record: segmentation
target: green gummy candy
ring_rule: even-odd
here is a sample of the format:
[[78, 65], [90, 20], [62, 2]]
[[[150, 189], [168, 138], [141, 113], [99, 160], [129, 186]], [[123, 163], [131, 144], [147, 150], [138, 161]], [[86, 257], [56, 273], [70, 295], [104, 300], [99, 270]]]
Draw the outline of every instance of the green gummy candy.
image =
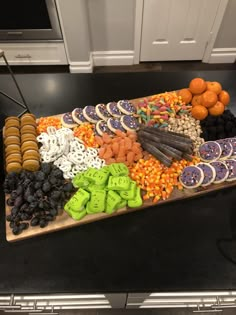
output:
[[131, 200], [135, 198], [137, 186], [136, 187], [136, 182], [132, 181], [130, 183], [130, 189], [125, 191], [120, 191], [119, 193], [122, 198], [126, 200]]
[[86, 178], [85, 180], [84, 173], [79, 173], [72, 179], [72, 183], [75, 188], [82, 188], [86, 187], [89, 183], [89, 182]]
[[107, 164], [106, 166], [103, 166], [100, 170], [104, 172], [105, 173], [111, 174], [110, 173], [110, 168]]
[[114, 163], [109, 166], [110, 174], [111, 172], [112, 176], [127, 176], [129, 174], [129, 170], [125, 164], [121, 163]]
[[101, 170], [97, 170], [97, 172], [95, 173], [93, 178], [96, 185], [105, 185], [107, 182], [109, 175], [109, 173], [107, 172], [105, 172]]
[[116, 212], [117, 207], [120, 203], [121, 201], [121, 197], [115, 192], [110, 190], [110, 192], [109, 190], [107, 194], [106, 205], [106, 213], [110, 214], [114, 212], [115, 210]]
[[106, 192], [107, 191], [101, 190], [91, 191], [91, 197], [90, 201], [89, 208], [93, 213], [99, 213], [104, 211], [105, 210]]
[[65, 208], [66, 211], [72, 211], [79, 212], [83, 209], [85, 205], [88, 201], [90, 197], [90, 194], [86, 191], [84, 189], [80, 188], [66, 204], [64, 208]]
[[130, 182], [131, 182], [129, 177], [127, 176], [110, 176], [109, 178], [108, 185], [108, 189], [111, 190], [129, 190], [130, 186]]
[[73, 212], [73, 211], [69, 213], [71, 217], [75, 220], [80, 220], [85, 216], [86, 216], [87, 213], [86, 210], [84, 210], [80, 212]]
[[91, 211], [90, 206], [90, 202], [88, 202], [86, 206], [86, 210], [87, 214], [95, 214], [93, 213], [95, 212]]
[[89, 182], [94, 183], [95, 183], [95, 177], [98, 171], [97, 169], [93, 168], [89, 168], [88, 170], [84, 172], [84, 176], [86, 180], [87, 179]]
[[118, 204], [116, 209], [119, 210], [117, 209], [125, 208], [127, 205], [127, 200], [123, 199], [122, 199], [120, 203]]
[[86, 187], [87, 192], [88, 191], [91, 192], [97, 190], [105, 190], [105, 185], [97, 185], [92, 183], [90, 184]]
[[140, 187], [137, 187], [136, 190], [136, 194], [133, 200], [128, 200], [128, 206], [133, 208], [134, 207], [140, 207], [142, 204], [143, 203], [141, 195]]

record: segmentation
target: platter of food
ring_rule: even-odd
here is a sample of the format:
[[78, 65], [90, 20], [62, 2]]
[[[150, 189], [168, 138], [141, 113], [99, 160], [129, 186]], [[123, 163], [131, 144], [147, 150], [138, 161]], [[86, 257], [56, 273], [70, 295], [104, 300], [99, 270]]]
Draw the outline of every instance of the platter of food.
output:
[[228, 108], [230, 101], [229, 93], [221, 88], [220, 82], [208, 82], [200, 78], [195, 78], [189, 83], [189, 87], [177, 91], [167, 92], [132, 100], [112, 101], [106, 104], [89, 105], [74, 109], [72, 112], [37, 119], [32, 113], [26, 113], [20, 118], [11, 116], [6, 119], [4, 130], [4, 144], [6, 176], [4, 186], [6, 205], [6, 237], [8, 241], [16, 241], [96, 221], [178, 200], [194, 197], [236, 185], [236, 119]]

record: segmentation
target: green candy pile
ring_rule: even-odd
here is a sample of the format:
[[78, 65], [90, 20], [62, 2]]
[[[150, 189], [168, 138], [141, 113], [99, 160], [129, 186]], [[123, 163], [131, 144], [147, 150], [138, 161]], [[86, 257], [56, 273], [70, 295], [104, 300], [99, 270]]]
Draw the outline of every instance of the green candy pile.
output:
[[105, 166], [100, 169], [90, 168], [83, 173], [79, 173], [72, 179], [73, 186], [78, 189], [71, 199], [67, 202], [64, 208], [65, 210], [73, 219], [78, 220], [82, 219], [85, 215], [90, 214], [103, 213], [112, 214], [117, 210], [126, 207], [138, 207], [142, 205], [142, 201], [140, 188], [136, 186], [136, 182], [131, 180], [128, 175], [129, 171], [126, 165], [122, 163], [115, 163], [108, 166]]

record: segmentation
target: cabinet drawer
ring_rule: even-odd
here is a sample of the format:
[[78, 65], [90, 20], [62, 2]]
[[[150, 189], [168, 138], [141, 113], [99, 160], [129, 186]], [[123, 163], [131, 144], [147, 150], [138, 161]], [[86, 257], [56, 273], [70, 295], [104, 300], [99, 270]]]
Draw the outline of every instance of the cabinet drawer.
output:
[[[4, 43], [0, 44], [0, 49], [4, 50], [7, 59], [10, 65], [37, 65], [58, 64], [68, 64], [64, 44], [62, 43], [14, 43], [8, 44]], [[0, 65], [4, 65], [3, 59], [0, 59]]]

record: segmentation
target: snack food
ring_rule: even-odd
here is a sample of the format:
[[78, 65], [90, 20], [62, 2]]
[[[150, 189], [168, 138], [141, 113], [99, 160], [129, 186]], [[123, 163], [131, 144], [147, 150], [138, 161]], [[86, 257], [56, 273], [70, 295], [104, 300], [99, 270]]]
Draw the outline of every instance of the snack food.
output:
[[96, 113], [95, 107], [93, 106], [86, 106], [83, 110], [83, 114], [87, 121], [91, 122], [89, 123], [94, 123], [94, 124], [98, 122], [100, 119]]
[[109, 117], [110, 118], [111, 117], [110, 113], [109, 113], [105, 104], [97, 104], [95, 108], [96, 113], [98, 117], [102, 120], [103, 120], [107, 121]]
[[214, 141], [210, 141], [203, 143], [199, 148], [199, 155], [202, 161], [207, 162], [212, 162], [217, 160], [220, 158], [222, 151], [220, 144]]
[[225, 163], [229, 171], [229, 174], [227, 179], [225, 180], [230, 181], [232, 181], [236, 179], [236, 160], [232, 159], [229, 159], [225, 161]]
[[179, 177], [179, 180], [182, 185], [186, 188], [195, 188], [200, 187], [204, 179], [204, 174], [201, 168], [200, 168], [196, 166], [186, 166]]
[[96, 123], [96, 127], [95, 127], [98, 134], [101, 136], [104, 134], [102, 133], [107, 133], [112, 135], [113, 133], [109, 128], [106, 121], [102, 120], [101, 120]]
[[215, 161], [210, 163], [215, 169], [216, 173], [216, 176], [214, 182], [216, 184], [224, 182], [228, 177], [229, 173], [229, 171], [226, 164], [224, 162], [220, 161]]
[[73, 128], [77, 126], [77, 124], [74, 120], [72, 116], [72, 113], [70, 112], [65, 113], [63, 116], [62, 114], [61, 120], [62, 126], [66, 127], [67, 128]]
[[139, 128], [139, 124], [137, 118], [133, 117], [135, 116], [127, 115], [123, 115], [120, 120], [122, 126], [125, 130], [134, 131], [138, 129]]
[[203, 181], [201, 185], [202, 186], [204, 187], [209, 185], [213, 183], [215, 179], [216, 175], [216, 172], [213, 166], [212, 166], [208, 163], [202, 163], [204, 162], [197, 164], [196, 166], [202, 169], [203, 173], [204, 173], [204, 177]]
[[122, 114], [119, 109], [118, 110], [117, 103], [115, 102], [109, 102], [106, 106], [107, 110], [111, 116], [116, 117], [114, 118], [119, 118], [123, 115]]
[[83, 109], [81, 108], [75, 108], [72, 112], [72, 117], [75, 122], [80, 125], [81, 124], [85, 123], [83, 122], [87, 122], [87, 121], [83, 114]]
[[125, 130], [122, 125], [119, 119], [115, 118], [109, 118], [107, 122], [107, 125], [110, 130], [115, 133], [118, 130], [122, 131], [123, 133]]
[[136, 109], [135, 107], [130, 101], [126, 100], [120, 100], [119, 102], [118, 100], [117, 106], [121, 113], [122, 113], [126, 115], [132, 115], [136, 113]]
[[224, 160], [228, 158], [232, 155], [233, 151], [233, 147], [231, 143], [228, 139], [220, 139], [222, 140], [217, 140], [217, 142], [221, 147], [222, 152], [220, 158], [222, 160]]

